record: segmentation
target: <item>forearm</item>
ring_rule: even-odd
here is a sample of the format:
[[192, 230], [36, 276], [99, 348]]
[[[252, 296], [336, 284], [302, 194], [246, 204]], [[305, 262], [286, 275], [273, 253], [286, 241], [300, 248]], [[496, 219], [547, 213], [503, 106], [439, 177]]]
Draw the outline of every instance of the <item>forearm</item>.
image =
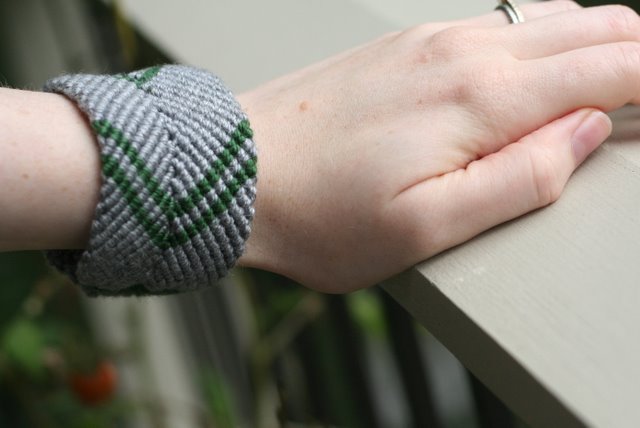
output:
[[54, 248], [65, 249], [78, 249], [84, 247], [88, 239], [91, 221], [98, 200], [100, 184], [100, 160], [95, 138], [86, 119], [73, 103], [61, 95], [0, 88], [0, 251]]

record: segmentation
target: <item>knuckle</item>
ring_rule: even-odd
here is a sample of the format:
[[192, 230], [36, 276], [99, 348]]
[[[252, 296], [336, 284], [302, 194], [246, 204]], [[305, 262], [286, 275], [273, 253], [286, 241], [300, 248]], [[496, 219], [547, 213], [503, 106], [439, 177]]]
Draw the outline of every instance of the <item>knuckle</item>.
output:
[[640, 26], [640, 18], [636, 12], [628, 6], [622, 5], [613, 5], [602, 8], [603, 18], [611, 30], [613, 34], [636, 35], [637, 31]]
[[622, 78], [626, 80], [634, 81], [637, 75], [637, 71], [640, 66], [640, 43], [630, 42], [613, 45], [612, 67], [614, 68], [614, 72]]
[[529, 153], [530, 170], [535, 200], [537, 206], [546, 206], [556, 201], [560, 196], [564, 187], [564, 183], [559, 174], [557, 168], [556, 163], [551, 155], [543, 151]]
[[424, 40], [428, 40], [433, 34], [438, 32], [441, 28], [437, 24], [433, 23], [425, 23], [409, 28], [403, 31], [399, 34], [399, 38], [405, 40], [409, 43], [416, 44], [422, 44]]
[[486, 37], [483, 32], [467, 27], [450, 27], [434, 33], [428, 40], [427, 45], [427, 51], [434, 59], [438, 59], [448, 61], [453, 58], [462, 56], [475, 49], [476, 46], [486, 45]]
[[[439, 99], [453, 103], [463, 105], [477, 100], [481, 101], [502, 86], [505, 76], [511, 73], [513, 67], [509, 60], [513, 58], [503, 53], [501, 47], [491, 42], [492, 33], [468, 27], [451, 27], [434, 34], [429, 38], [426, 47], [422, 49], [421, 54], [422, 58], [427, 58], [434, 64], [446, 65], [447, 77], [440, 80], [439, 85], [440, 90]], [[491, 45], [491, 49], [486, 48]]]
[[[419, 43], [414, 42], [410, 52], [410, 60], [413, 67], [429, 63], [436, 66], [434, 69], [447, 71], [447, 75], [438, 81], [438, 93], [434, 94], [440, 101], [462, 104], [475, 98], [479, 91], [491, 91], [496, 89], [490, 85], [498, 79], [492, 79], [496, 67], [491, 66], [496, 61], [487, 61], [487, 56], [480, 54], [479, 46], [483, 47], [483, 53], [491, 42], [492, 34], [484, 30], [470, 27], [448, 27], [421, 39]], [[490, 53], [499, 60], [499, 45]], [[489, 79], [492, 83], [483, 84]]]

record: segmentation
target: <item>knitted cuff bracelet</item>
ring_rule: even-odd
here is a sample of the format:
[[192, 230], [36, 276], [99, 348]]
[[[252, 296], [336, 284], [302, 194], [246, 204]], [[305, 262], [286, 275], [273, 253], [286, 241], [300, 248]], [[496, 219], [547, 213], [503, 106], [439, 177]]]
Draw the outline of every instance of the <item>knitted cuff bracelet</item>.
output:
[[183, 66], [168, 65], [117, 76], [71, 75], [58, 77], [46, 83], [44, 90], [63, 94], [76, 102], [89, 119], [99, 141], [102, 163], [102, 184], [87, 250], [54, 250], [46, 252], [48, 259], [56, 267], [68, 275], [90, 295], [121, 295], [164, 294], [204, 287], [225, 275], [242, 253], [249, 234], [256, 189], [256, 152], [248, 122], [238, 103], [218, 78], [204, 71]]

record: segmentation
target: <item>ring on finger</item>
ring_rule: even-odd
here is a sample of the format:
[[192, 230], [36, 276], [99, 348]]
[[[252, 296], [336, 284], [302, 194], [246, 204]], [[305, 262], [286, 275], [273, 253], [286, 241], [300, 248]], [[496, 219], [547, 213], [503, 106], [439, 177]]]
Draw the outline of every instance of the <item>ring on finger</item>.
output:
[[512, 24], [516, 24], [524, 22], [525, 18], [520, 9], [513, 0], [498, 0], [498, 5], [494, 10], [500, 10], [505, 13]]

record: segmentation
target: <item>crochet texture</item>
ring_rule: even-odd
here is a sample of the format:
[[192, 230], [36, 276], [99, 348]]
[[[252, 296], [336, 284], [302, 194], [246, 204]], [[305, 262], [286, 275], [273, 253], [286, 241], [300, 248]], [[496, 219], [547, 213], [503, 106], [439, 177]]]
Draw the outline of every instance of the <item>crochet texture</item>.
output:
[[82, 251], [60, 250], [47, 251], [47, 256], [52, 264], [68, 275], [90, 295], [122, 295], [163, 294], [195, 289], [212, 283], [226, 274], [243, 252], [245, 242], [249, 235], [256, 189], [256, 152], [248, 122], [238, 103], [218, 78], [208, 72], [184, 66], [166, 65], [121, 75], [66, 75], [51, 80], [45, 84], [45, 91], [61, 93], [74, 101], [89, 119], [99, 141], [102, 163], [102, 184], [87, 250]]

